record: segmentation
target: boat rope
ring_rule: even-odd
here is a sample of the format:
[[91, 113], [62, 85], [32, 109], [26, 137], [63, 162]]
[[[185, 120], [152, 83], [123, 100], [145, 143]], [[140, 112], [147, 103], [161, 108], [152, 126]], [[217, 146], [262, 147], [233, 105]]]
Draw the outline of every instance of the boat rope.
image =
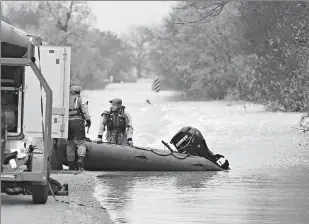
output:
[[183, 157], [179, 157], [175, 155], [180, 153], [176, 152], [171, 152], [167, 154], [162, 154], [157, 152], [152, 149], [148, 150], [150, 149], [141, 148], [136, 146], [133, 146], [137, 149], [145, 151], [149, 151], [157, 155], [162, 156], [172, 156], [180, 160], [182, 160], [187, 159], [185, 158], [192, 156], [189, 154], [185, 154], [185, 156]]
[[[162, 156], [170, 156], [170, 155], [180, 160], [183, 160], [189, 157], [196, 156], [201, 157], [197, 155], [194, 155], [188, 154], [187, 150], [182, 153], [170, 151], [170, 153], [168, 154], [161, 154], [157, 152], [152, 149], [147, 148], [149, 149], [142, 148], [135, 146], [134, 146], [135, 148], [140, 150], [149, 151], [157, 155]], [[195, 140], [196, 134], [194, 133], [193, 135], [189, 137], [189, 140], [187, 144], [179, 149], [180, 150], [184, 148], [189, 146], [189, 144]], [[180, 157], [176, 156], [178, 154], [185, 155], [184, 157]], [[211, 151], [210, 152], [213, 154]], [[204, 158], [203, 156], [202, 158]]]
[[[153, 150], [154, 149], [148, 148], [143, 148], [136, 146], [132, 146], [135, 148], [139, 150], [150, 152], [151, 152], [157, 155], [162, 156], [172, 156], [180, 160], [183, 160], [189, 157], [191, 157], [195, 155], [186, 154], [182, 154], [178, 152], [170, 152], [167, 154], [162, 154]], [[115, 145], [115, 144], [107, 142], [104, 142], [104, 144], [106, 144]], [[186, 155], [183, 157], [178, 157], [177, 154]], [[90, 139], [87, 141], [92, 142]]]
[[[150, 151], [155, 154], [161, 156], [170, 156], [170, 155], [180, 160], [183, 160], [187, 158], [188, 157], [193, 156], [195, 155], [186, 154], [185, 153], [181, 155], [185, 155], [184, 154], [186, 155], [184, 157], [180, 157], [176, 156], [176, 154], [180, 154], [179, 152], [175, 152], [171, 151], [170, 152], [169, 154], [161, 154], [157, 152], [155, 152], [152, 148], [151, 150], [138, 147], [134, 146], [136, 148], [140, 150], [149, 151]], [[187, 144], [181, 148], [181, 149], [188, 146], [192, 140], [195, 136], [195, 134], [191, 136]]]

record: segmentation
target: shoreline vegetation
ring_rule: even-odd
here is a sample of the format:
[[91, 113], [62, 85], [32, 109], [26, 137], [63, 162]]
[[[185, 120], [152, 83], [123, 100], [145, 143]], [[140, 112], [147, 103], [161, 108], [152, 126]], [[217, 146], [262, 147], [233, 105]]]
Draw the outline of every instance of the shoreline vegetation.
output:
[[228, 99], [251, 102], [265, 105], [268, 110], [286, 112], [307, 112], [309, 104], [308, 72], [309, 60], [309, 25], [308, 2], [269, 1], [219, 0], [197, 1], [176, 1], [168, 15], [163, 18], [161, 23], [154, 26], [135, 26], [128, 34], [121, 37], [112, 32], [98, 30], [95, 26], [96, 18], [87, 2], [62, 1], [19, 2], [9, 1], [3, 2], [2, 19], [12, 25], [22, 29], [30, 33], [42, 36], [44, 40], [50, 44], [59, 45], [67, 45], [72, 47], [72, 83], [80, 85], [85, 89], [103, 89], [113, 75], [114, 82], [135, 82], [137, 78], [161, 76], [162, 84], [162, 90], [173, 90], [182, 91], [187, 100], [219, 100]]

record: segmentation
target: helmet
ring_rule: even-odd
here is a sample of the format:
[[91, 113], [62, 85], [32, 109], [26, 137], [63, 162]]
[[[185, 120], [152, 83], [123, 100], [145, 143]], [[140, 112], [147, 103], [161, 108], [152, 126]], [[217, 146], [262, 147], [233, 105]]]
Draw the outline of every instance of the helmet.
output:
[[75, 93], [80, 94], [81, 90], [82, 89], [78, 86], [73, 86], [70, 88], [70, 92], [73, 93]]
[[121, 106], [122, 104], [122, 100], [118, 98], [116, 98], [109, 101], [109, 102], [113, 104], [114, 103], [116, 105]]

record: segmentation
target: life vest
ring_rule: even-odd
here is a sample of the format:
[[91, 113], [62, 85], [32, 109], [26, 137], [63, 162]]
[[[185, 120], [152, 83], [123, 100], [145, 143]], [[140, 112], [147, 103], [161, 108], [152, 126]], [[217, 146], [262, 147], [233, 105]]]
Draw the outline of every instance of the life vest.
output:
[[72, 117], [76, 117], [78, 116], [82, 117], [82, 112], [80, 107], [79, 102], [78, 100], [80, 96], [70, 96], [69, 105], [69, 116]]
[[110, 111], [112, 112], [109, 112], [107, 120], [107, 130], [112, 131], [119, 131], [120, 133], [124, 133], [126, 130], [126, 125], [125, 120], [124, 113], [114, 112]]

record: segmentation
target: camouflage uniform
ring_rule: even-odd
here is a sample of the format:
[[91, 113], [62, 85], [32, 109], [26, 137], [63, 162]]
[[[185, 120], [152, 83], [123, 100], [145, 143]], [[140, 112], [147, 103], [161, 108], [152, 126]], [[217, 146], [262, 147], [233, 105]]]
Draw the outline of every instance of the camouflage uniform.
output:
[[81, 169], [83, 169], [83, 161], [86, 154], [85, 133], [85, 125], [84, 121], [85, 119], [89, 128], [91, 124], [88, 109], [83, 102], [82, 98], [79, 93], [79, 91], [71, 91], [70, 99], [69, 104], [69, 124], [67, 148], [67, 157], [70, 169], [74, 169], [75, 158], [76, 152], [76, 145], [77, 147], [78, 162]]
[[128, 112], [125, 112], [124, 108], [126, 107], [122, 106], [122, 101], [119, 99], [115, 99], [110, 101], [114, 106], [117, 106], [117, 110], [115, 111], [112, 110], [103, 112], [101, 115], [101, 118], [99, 126], [98, 137], [98, 142], [101, 142], [104, 131], [106, 130], [106, 138], [107, 142], [120, 145], [133, 145], [133, 141], [132, 139], [133, 133], [133, 129], [131, 117]]

